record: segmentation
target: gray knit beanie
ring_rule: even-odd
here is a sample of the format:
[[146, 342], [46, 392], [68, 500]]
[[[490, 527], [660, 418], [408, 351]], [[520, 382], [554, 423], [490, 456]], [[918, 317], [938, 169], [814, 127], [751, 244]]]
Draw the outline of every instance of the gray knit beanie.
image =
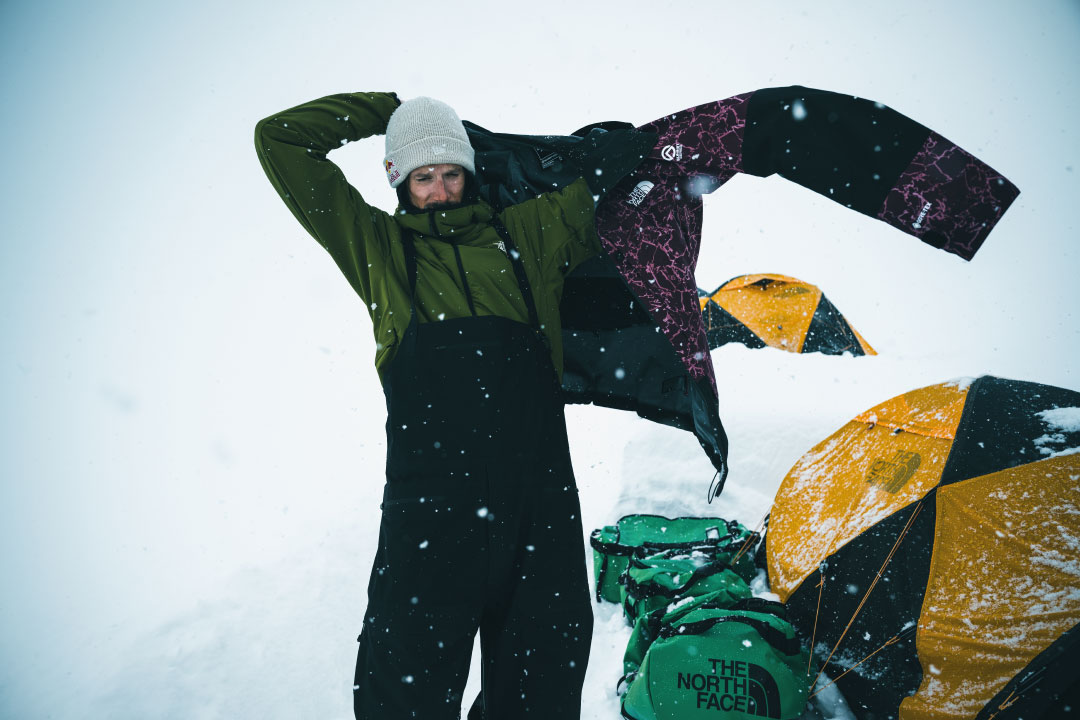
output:
[[455, 111], [446, 103], [427, 97], [418, 97], [404, 102], [394, 111], [389, 120], [385, 137], [386, 152], [384, 165], [391, 187], [397, 188], [414, 169], [425, 165], [450, 164], [462, 165], [469, 173], [475, 173], [474, 152], [462, 123]]

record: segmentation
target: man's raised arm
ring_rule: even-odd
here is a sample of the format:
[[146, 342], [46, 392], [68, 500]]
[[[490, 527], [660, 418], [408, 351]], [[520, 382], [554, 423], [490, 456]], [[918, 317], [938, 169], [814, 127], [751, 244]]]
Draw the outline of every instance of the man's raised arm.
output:
[[275, 114], [260, 121], [255, 129], [255, 144], [261, 164], [272, 184], [298, 221], [332, 256], [346, 277], [367, 304], [371, 301], [371, 277], [381, 271], [388, 257], [391, 218], [386, 213], [368, 205], [336, 165], [326, 158], [329, 152], [347, 143], [383, 133], [389, 118], [400, 102], [393, 93], [348, 93], [324, 97]]

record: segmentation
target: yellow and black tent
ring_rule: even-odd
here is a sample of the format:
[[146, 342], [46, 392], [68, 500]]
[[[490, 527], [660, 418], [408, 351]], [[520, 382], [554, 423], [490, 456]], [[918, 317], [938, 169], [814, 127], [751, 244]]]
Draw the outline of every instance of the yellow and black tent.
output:
[[799, 353], [819, 352], [830, 354], [872, 355], [876, 353], [816, 286], [791, 277], [775, 274], [754, 274], [740, 276], [728, 281], [711, 293], [699, 289], [699, 300], [710, 348], [715, 348], [731, 342], [740, 342], [752, 348], [771, 347]]
[[976, 380], [946, 383], [904, 393], [861, 414], [801, 457], [780, 486], [770, 517], [766, 546], [769, 581], [813, 649], [811, 678], [823, 670], [822, 682], [835, 680], [858, 716], [906, 720], [1056, 718], [1066, 705], [1080, 710], [1080, 393], [1050, 386], [985, 376]]

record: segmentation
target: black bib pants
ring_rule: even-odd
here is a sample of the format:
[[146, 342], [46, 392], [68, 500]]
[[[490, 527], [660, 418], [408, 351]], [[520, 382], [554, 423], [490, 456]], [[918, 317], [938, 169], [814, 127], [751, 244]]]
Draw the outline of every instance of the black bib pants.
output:
[[[481, 631], [482, 691], [469, 717], [496, 720], [527, 718], [578, 718], [593, 622], [583, 554], [583, 531], [576, 485], [569, 455], [562, 402], [550, 356], [530, 307], [534, 327], [499, 317], [482, 316], [419, 324], [413, 308], [410, 325], [383, 380], [387, 404], [387, 465], [379, 545], [371, 576], [354, 686], [354, 708], [358, 720], [458, 719], [476, 631]], [[415, 289], [415, 253], [410, 236], [405, 241], [411, 288]], [[521, 291], [533, 305], [527, 279]]]

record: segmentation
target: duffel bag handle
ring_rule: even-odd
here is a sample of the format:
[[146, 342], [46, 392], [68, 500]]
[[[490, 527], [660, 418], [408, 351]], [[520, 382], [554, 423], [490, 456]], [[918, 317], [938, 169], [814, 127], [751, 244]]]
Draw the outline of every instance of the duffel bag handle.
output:
[[[639, 583], [631, 578], [628, 572], [619, 577], [627, 591], [627, 595], [636, 599], [640, 599], [667, 594], [667, 590], [653, 583]], [[713, 563], [701, 567], [692, 572], [687, 582], [682, 584], [681, 589], [676, 591], [676, 595], [684, 595], [684, 591], [703, 579], [732, 568], [729, 563]]]
[[[636, 548], [632, 546], [625, 546], [620, 543], [620, 531], [617, 525], [613, 526], [607, 526], [593, 530], [590, 536], [590, 543], [592, 548], [607, 555], [622, 556], [629, 556], [633, 554]], [[615, 535], [614, 539], [605, 541], [600, 539], [605, 531]]]
[[789, 637], [769, 624], [761, 620], [740, 615], [725, 615], [673, 626], [667, 625], [661, 627], [659, 633], [659, 640], [684, 635], [701, 635], [717, 625], [726, 622], [738, 622], [752, 627], [768, 644], [779, 652], [789, 656], [797, 655], [801, 649], [798, 639], [794, 636]]

